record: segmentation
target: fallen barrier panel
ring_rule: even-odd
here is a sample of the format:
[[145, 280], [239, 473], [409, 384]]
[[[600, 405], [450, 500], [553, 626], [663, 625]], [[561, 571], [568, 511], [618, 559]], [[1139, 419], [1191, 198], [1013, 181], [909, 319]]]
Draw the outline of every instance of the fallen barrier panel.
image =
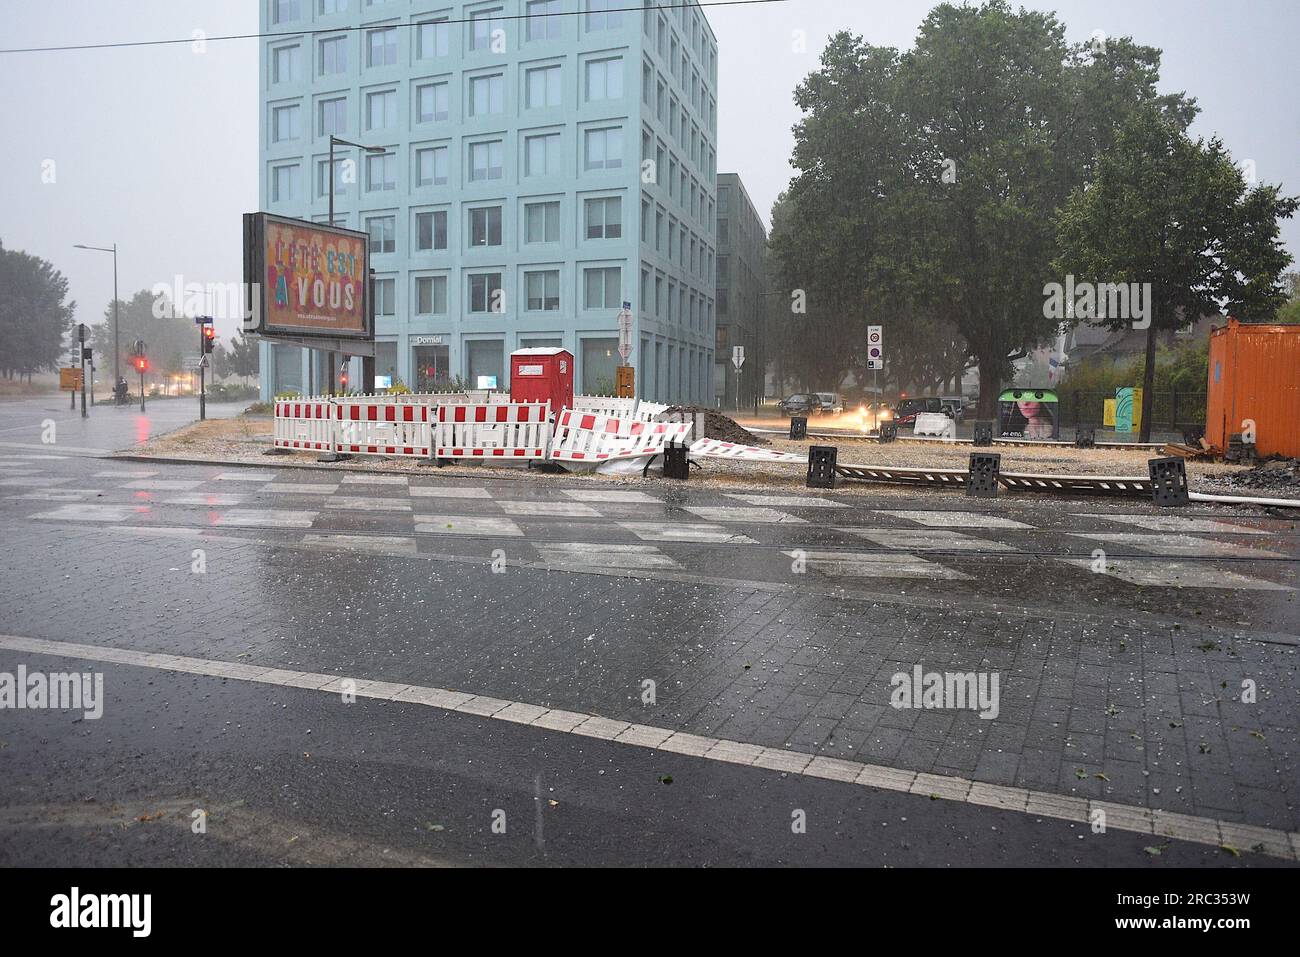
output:
[[329, 451], [331, 447], [331, 441], [338, 407], [329, 399], [301, 400], [287, 400], [276, 400], [273, 430], [273, 448]]
[[411, 457], [430, 457], [432, 449], [432, 406], [414, 404], [402, 405], [368, 402], [345, 402], [339, 402], [335, 450], [344, 453], [371, 454]]
[[1103, 494], [1121, 496], [1150, 497], [1152, 493], [1152, 484], [1149, 476], [1081, 476], [1071, 475], [1011, 473], [1001, 472], [998, 480], [1010, 490]]
[[462, 404], [437, 406], [433, 441], [435, 458], [449, 458], [534, 460], [547, 458], [552, 435], [549, 403], [495, 403], [490, 400], [485, 404]]
[[954, 420], [941, 413], [918, 413], [914, 421], [913, 432], [914, 436], [934, 436], [947, 439], [956, 439], [956, 424]]
[[596, 462], [661, 454], [666, 442], [685, 442], [693, 427], [693, 423], [668, 423], [638, 422], [574, 410], [564, 410], [557, 421], [549, 458], [560, 461]]
[[835, 470], [837, 474], [850, 480], [912, 485], [928, 485], [957, 488], [964, 488], [968, 479], [968, 469], [934, 469], [907, 467], [899, 467], [837, 464]]
[[692, 445], [690, 451], [693, 456], [702, 457], [710, 457], [746, 461], [807, 464], [807, 456], [798, 454], [742, 445], [711, 438], [701, 438]]
[[636, 406], [633, 417], [641, 421], [652, 421], [665, 412], [670, 406], [663, 403], [648, 402], [643, 400]]
[[607, 396], [574, 395], [573, 411], [594, 414], [624, 420], [630, 420], [634, 418], [634, 414], [638, 404], [636, 398], [624, 398]]

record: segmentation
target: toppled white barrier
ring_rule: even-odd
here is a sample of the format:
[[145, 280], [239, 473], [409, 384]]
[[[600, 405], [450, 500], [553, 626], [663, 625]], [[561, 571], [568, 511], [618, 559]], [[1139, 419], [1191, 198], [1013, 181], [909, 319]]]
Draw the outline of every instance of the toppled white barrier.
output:
[[917, 413], [913, 428], [913, 434], [919, 436], [934, 436], [946, 439], [956, 439], [956, 424], [953, 419], [942, 413]]
[[685, 443], [692, 429], [692, 423], [662, 423], [634, 421], [565, 409], [557, 420], [549, 458], [556, 461], [595, 462], [660, 454], [666, 442]]

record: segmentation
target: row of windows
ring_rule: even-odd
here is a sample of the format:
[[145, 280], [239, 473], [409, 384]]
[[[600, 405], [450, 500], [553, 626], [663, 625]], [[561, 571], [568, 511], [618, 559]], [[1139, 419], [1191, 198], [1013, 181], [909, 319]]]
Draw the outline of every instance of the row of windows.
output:
[[[641, 158], [642, 182], [646, 185], [653, 183], [665, 192], [669, 200], [673, 200], [681, 210], [702, 223], [707, 233], [713, 233], [715, 208], [714, 202], [707, 188], [689, 172], [685, 164], [679, 162], [676, 155], [648, 129], [642, 129]], [[716, 175], [713, 168], [715, 161], [710, 152], [707, 175], [710, 179]]]
[[[703, 97], [711, 86], [716, 89], [717, 73], [717, 51], [697, 11], [689, 12], [692, 20], [689, 40], [679, 38], [676, 30], [662, 12], [657, 14], [651, 9], [652, 0], [644, 0], [643, 30], [647, 39], [646, 47], [657, 52], [660, 60], [668, 65], [670, 73], [684, 93], [696, 104], [701, 115], [705, 114]], [[672, 0], [684, 35], [686, 30], [687, 5], [677, 0]], [[706, 68], [702, 83], [698, 71], [691, 66], [689, 53], [694, 53], [695, 61]]]
[[[360, 172], [354, 158], [336, 156], [331, 178], [328, 158], [316, 158], [314, 174], [314, 196], [328, 197], [332, 179], [334, 195], [345, 195], [350, 184], [359, 180], [365, 193], [397, 192], [399, 157], [394, 152], [364, 155]], [[521, 181], [564, 174], [565, 157], [562, 133], [557, 131], [522, 136], [518, 175]], [[595, 173], [621, 169], [623, 165], [623, 130], [617, 127], [597, 127], [581, 130], [582, 145], [574, 173]], [[506, 173], [506, 145], [504, 140], [495, 138], [465, 142], [464, 180], [469, 183], [503, 181]], [[417, 189], [448, 185], [450, 178], [450, 144], [413, 147], [412, 186]], [[302, 182], [302, 160], [273, 161], [270, 166], [269, 200], [281, 204], [304, 201], [307, 197]]]
[[[507, 21], [504, 8], [499, 6], [470, 12], [468, 23], [454, 23], [449, 15], [414, 21], [410, 27], [384, 24], [360, 31], [362, 62], [366, 70], [398, 66], [402, 34], [410, 37], [410, 60], [416, 63], [449, 56], [455, 43], [453, 30], [464, 27], [464, 50], [469, 53], [487, 52], [499, 54], [508, 52]], [[563, 11], [561, 0], [528, 0], [522, 36], [527, 43], [562, 38], [566, 17], [550, 15]], [[269, 72], [271, 85], [301, 82], [305, 79], [302, 41], [275, 45], [270, 50]], [[316, 39], [315, 75], [335, 75], [348, 72], [352, 33]], [[627, 5], [625, 0], [584, 0], [583, 29], [588, 34], [621, 29], [624, 14], [616, 8]], [[278, 26], [301, 19], [301, 7], [285, 12], [285, 19], [278, 19], [282, 11], [273, 8], [271, 21]]]
[[[564, 304], [562, 294], [561, 267], [551, 264], [519, 267], [522, 310], [509, 301], [502, 269], [463, 271], [464, 312], [470, 315], [508, 315], [514, 312], [558, 312], [572, 308]], [[622, 268], [618, 266], [592, 266], [579, 269], [580, 279], [576, 288], [569, 290], [584, 311], [618, 311], [623, 301]], [[448, 275], [414, 275], [413, 279], [413, 314], [418, 315], [445, 315], [449, 313]], [[374, 283], [375, 312], [377, 316], [394, 316], [397, 312], [397, 278], [392, 276], [378, 276]]]
[[[623, 237], [621, 197], [593, 197], [584, 199], [579, 229], [581, 238], [586, 241], [612, 240]], [[557, 199], [537, 202], [525, 202], [522, 207], [520, 241], [522, 245], [557, 244], [561, 238], [561, 204]], [[503, 248], [506, 233], [503, 229], [503, 205], [478, 205], [465, 209], [463, 249]], [[418, 209], [411, 212], [413, 252], [448, 251], [450, 209]], [[397, 212], [362, 214], [362, 225], [370, 237], [370, 253], [375, 254], [397, 254]]]
[[647, 246], [651, 246], [669, 262], [684, 269], [708, 282], [713, 281], [714, 253], [708, 242], [687, 227], [685, 223], [668, 213], [664, 207], [652, 201], [650, 197], [643, 196], [641, 202], [641, 242]]
[[676, 323], [706, 335], [715, 320], [713, 298], [695, 290], [648, 263], [643, 262], [640, 271], [639, 301], [641, 314], [671, 323]]

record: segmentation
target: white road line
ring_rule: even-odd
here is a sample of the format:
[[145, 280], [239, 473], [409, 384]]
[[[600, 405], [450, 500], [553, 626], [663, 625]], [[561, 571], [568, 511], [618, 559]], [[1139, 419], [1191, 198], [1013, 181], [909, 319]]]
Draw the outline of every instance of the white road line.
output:
[[429, 534], [501, 536], [522, 537], [524, 533], [514, 522], [507, 518], [483, 516], [443, 515], [414, 515], [414, 529], [416, 533]]
[[1260, 559], [1286, 557], [1280, 553], [1254, 548], [1233, 542], [1221, 542], [1187, 535], [1167, 533], [1081, 533], [1068, 533], [1075, 537], [1132, 547], [1151, 554], [1164, 554], [1180, 556], [1235, 557]]
[[213, 517], [211, 525], [221, 527], [310, 528], [318, 515], [317, 511], [264, 509], [234, 509], [219, 513]]
[[202, 484], [202, 481], [163, 480], [149, 479], [141, 479], [125, 483], [121, 487], [125, 489], [148, 491], [175, 491], [179, 492], [190, 491]]
[[195, 506], [220, 507], [236, 506], [244, 503], [247, 499], [246, 495], [219, 493], [187, 493], [162, 499], [160, 504]]
[[680, 569], [679, 564], [653, 546], [645, 545], [622, 545], [602, 543], [534, 543], [535, 548], [546, 564], [564, 567], [588, 567], [638, 569], [661, 568]]
[[142, 470], [105, 470], [94, 473], [94, 477], [99, 478], [111, 478], [134, 479], [150, 478], [157, 475], [158, 471]]
[[[1230, 845], [1290, 861], [1300, 860], [1300, 833], [1027, 789], [972, 781], [959, 777], [923, 773], [704, 736], [459, 691], [371, 679], [354, 679], [356, 697], [412, 704], [483, 717], [561, 733], [597, 738], [625, 745], [794, 774], [867, 787], [1013, 811], [1034, 817], [1086, 823], [1096, 809], [1105, 811], [1108, 829], [1167, 837], [1210, 846]], [[338, 695], [345, 676], [285, 670], [249, 664], [4, 635], [0, 635], [0, 649], [230, 679]]]
[[417, 544], [414, 539], [397, 536], [377, 536], [330, 534], [313, 534], [304, 535], [303, 545], [312, 548], [324, 550], [337, 550], [405, 556], [417, 555]]
[[662, 542], [680, 542], [722, 544], [740, 544], [744, 545], [757, 544], [752, 538], [729, 530], [723, 526], [710, 524], [682, 523], [663, 524], [654, 522], [618, 522], [619, 527], [631, 532], [643, 541]]
[[883, 529], [852, 527], [844, 527], [836, 530], [860, 537], [886, 547], [907, 550], [965, 550], [981, 552], [997, 552], [1016, 551], [1016, 547], [997, 541], [984, 539], [947, 529]]
[[576, 501], [602, 503], [657, 504], [661, 504], [660, 499], [641, 491], [629, 490], [583, 490], [560, 490], [563, 495]]
[[1106, 521], [1134, 526], [1154, 531], [1172, 532], [1268, 535], [1269, 531], [1216, 520], [1157, 515], [1129, 515], [1098, 513], [1078, 513], [1076, 517], [1101, 519]]
[[16, 500], [27, 500], [57, 502], [67, 502], [80, 501], [93, 498], [103, 494], [103, 490], [91, 489], [75, 489], [60, 488], [34, 491], [9, 497]]
[[[1169, 561], [1153, 562], [1149, 560], [1131, 561], [1120, 559], [1107, 559], [1105, 574], [1136, 585], [1188, 588], [1207, 588], [1276, 591], [1295, 591], [1291, 587], [1260, 579], [1250, 577], [1202, 563]], [[1091, 571], [1094, 559], [1087, 558], [1073, 559], [1060, 558], [1055, 559]]]
[[740, 522], [769, 524], [776, 523], [807, 524], [806, 520], [774, 509], [758, 507], [721, 506], [719, 507], [687, 507], [686, 510], [710, 522]]
[[835, 508], [849, 508], [847, 504], [816, 497], [726, 493], [727, 497], [739, 500], [753, 506], [810, 507]]
[[1013, 528], [1026, 529], [1034, 526], [999, 516], [967, 511], [948, 511], [912, 510], [892, 511], [878, 510], [877, 514], [895, 516], [917, 522], [928, 527], [953, 528]]
[[412, 485], [408, 490], [411, 497], [419, 497], [448, 498], [465, 499], [491, 499], [491, 495], [485, 487], [434, 486]]
[[404, 486], [408, 484], [408, 476], [366, 474], [358, 474], [356, 475], [346, 475], [342, 477], [342, 482], [346, 484], [371, 484], [400, 485]]
[[602, 518], [601, 513], [588, 505], [575, 502], [558, 502], [511, 500], [503, 501], [499, 499], [497, 503], [506, 514], [517, 516], [544, 516], [582, 518]]
[[331, 495], [340, 487], [336, 484], [318, 484], [279, 482], [271, 482], [262, 486], [259, 491], [269, 493], [291, 495], [307, 495], [320, 496]]
[[279, 474], [277, 470], [271, 469], [250, 469], [241, 471], [223, 472], [213, 478], [217, 481], [234, 481], [265, 482], [275, 479]]
[[413, 509], [408, 501], [391, 499], [341, 496], [336, 498], [332, 498], [324, 504], [326, 509], [341, 510], [404, 512], [409, 512]]
[[34, 514], [28, 517], [35, 519], [62, 521], [79, 521], [120, 523], [137, 513], [150, 511], [148, 506], [123, 505], [112, 505], [93, 503], [67, 504], [57, 509]]
[[968, 580], [971, 576], [910, 554], [902, 553], [860, 553], [835, 551], [790, 550], [782, 552], [788, 557], [806, 562], [807, 566], [829, 576], [857, 578], [909, 578], [959, 580]]
[[0, 487], [19, 487], [46, 486], [65, 483], [71, 481], [70, 477], [55, 478], [37, 474], [29, 476], [19, 477], [11, 477], [0, 479]]

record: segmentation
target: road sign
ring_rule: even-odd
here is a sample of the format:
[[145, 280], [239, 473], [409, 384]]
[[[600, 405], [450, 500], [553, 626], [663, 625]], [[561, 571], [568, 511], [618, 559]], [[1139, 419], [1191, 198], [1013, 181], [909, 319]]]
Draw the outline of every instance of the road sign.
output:
[[205, 366], [205, 362], [206, 356], [186, 356], [182, 358], [182, 367], [183, 371], [192, 372], [196, 371]]
[[742, 369], [745, 359], [745, 351], [743, 346], [738, 345], [733, 347], [732, 354], [732, 361], [735, 368], [738, 372]]
[[[883, 360], [883, 327], [879, 325], [869, 325], [867, 331], [868, 358], [869, 362]], [[872, 365], [868, 367], [874, 369], [883, 367], [883, 365]]]
[[76, 367], [60, 367], [60, 390], [66, 389], [72, 391], [81, 390], [83, 373], [81, 368]]
[[884, 367], [884, 363], [883, 359], [868, 359], [868, 370], [882, 370]]
[[625, 365], [632, 351], [632, 315], [629, 302], [623, 302], [623, 309], [618, 313], [619, 335], [618, 352]]

